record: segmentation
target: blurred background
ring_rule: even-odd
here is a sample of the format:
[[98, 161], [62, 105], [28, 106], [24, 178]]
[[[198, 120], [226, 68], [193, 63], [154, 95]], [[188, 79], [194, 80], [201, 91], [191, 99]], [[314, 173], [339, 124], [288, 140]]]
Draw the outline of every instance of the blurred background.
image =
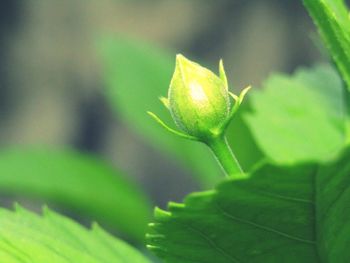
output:
[[[95, 153], [140, 183], [156, 204], [163, 206], [169, 200], [181, 200], [186, 193], [199, 189], [198, 183], [189, 176], [189, 171], [165, 156], [136, 134], [110, 106], [105, 96], [105, 82], [103, 78], [103, 65], [97, 44], [101, 38], [119, 36], [150, 42], [174, 54], [181, 53], [190, 58], [201, 62], [216, 71], [218, 59], [224, 59], [227, 74], [234, 90], [239, 90], [249, 84], [257, 86], [272, 72], [279, 71], [290, 73], [299, 65], [311, 65], [321, 57], [314, 35], [314, 27], [300, 1], [284, 0], [251, 0], [247, 1], [229, 0], [206, 1], [200, 0], [145, 0], [141, 1], [101, 0], [62, 0], [58, 1], [14, 0], [1, 0], [0, 5], [0, 144], [3, 149], [13, 145], [34, 145], [69, 146], [81, 151]], [[161, 95], [165, 95], [168, 87], [164, 87]]]

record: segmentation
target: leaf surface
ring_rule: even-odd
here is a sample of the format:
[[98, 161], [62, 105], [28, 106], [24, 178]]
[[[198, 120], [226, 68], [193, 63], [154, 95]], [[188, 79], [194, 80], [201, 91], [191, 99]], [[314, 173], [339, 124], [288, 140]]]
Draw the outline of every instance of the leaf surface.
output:
[[251, 111], [243, 116], [262, 151], [273, 161], [282, 164], [290, 164], [305, 161], [326, 161], [336, 157], [345, 145], [345, 122], [346, 110], [342, 88], [342, 81], [335, 70], [326, 65], [319, 65], [311, 69], [300, 69], [292, 76], [277, 74], [271, 75], [263, 85], [263, 90], [254, 89], [250, 95]]
[[73, 262], [96, 263], [108, 263], [112, 262], [117, 263], [150, 263], [147, 259], [135, 249], [122, 241], [108, 234], [95, 223], [91, 230], [86, 229], [73, 221], [50, 210], [48, 208], [44, 209], [44, 215], [40, 216], [17, 206], [16, 211], [12, 211], [2, 208], [0, 210], [0, 260], [4, 263], [69, 263]]
[[105, 162], [95, 157], [68, 149], [56, 150], [46, 148], [30, 149], [13, 149], [0, 152], [0, 190], [1, 194], [23, 195], [57, 203], [77, 211], [82, 212], [101, 223], [112, 226], [138, 240], [142, 240], [145, 232], [151, 209], [148, 199], [141, 189], [115, 169]]
[[222, 183], [213, 191], [190, 194], [185, 200], [183, 204], [169, 203], [168, 212], [156, 208], [155, 217], [155, 222], [151, 224], [148, 236], [148, 247], [168, 263], [178, 262], [187, 263], [197, 262], [206, 263], [212, 262], [221, 263], [272, 263], [276, 262], [293, 263], [297, 262], [304, 263], [322, 262], [327, 263], [345, 263], [349, 261], [350, 227], [350, 149], [337, 162], [327, 165], [320, 166], [311, 163], [293, 166], [280, 166], [269, 164], [263, 165], [250, 175], [250, 179], [242, 180], [228, 180]]

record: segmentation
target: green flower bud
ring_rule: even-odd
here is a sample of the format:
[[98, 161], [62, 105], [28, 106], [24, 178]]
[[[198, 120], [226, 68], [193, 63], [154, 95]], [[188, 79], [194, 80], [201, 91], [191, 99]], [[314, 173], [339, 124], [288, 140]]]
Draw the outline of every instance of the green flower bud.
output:
[[[169, 109], [176, 124], [183, 132], [178, 132], [169, 127], [154, 114], [150, 112], [149, 113], [155, 120], [168, 130], [182, 137], [208, 142], [213, 138], [222, 135], [229, 122], [233, 115], [237, 110], [249, 88], [246, 88], [238, 97], [228, 91], [227, 80], [222, 61], [220, 61], [219, 68], [219, 76], [215, 75], [214, 73], [198, 64], [187, 59], [181, 55], [176, 55], [176, 65], [168, 93], [168, 98], [161, 97], [162, 103]], [[235, 102], [231, 108], [231, 96]]]
[[189, 135], [199, 138], [205, 138], [213, 136], [220, 132], [222, 126], [229, 117], [231, 107], [229, 94], [225, 82], [209, 70], [187, 59], [181, 55], [177, 55], [176, 60], [176, 67], [170, 85], [168, 97], [170, 111], [175, 122], [179, 128]]

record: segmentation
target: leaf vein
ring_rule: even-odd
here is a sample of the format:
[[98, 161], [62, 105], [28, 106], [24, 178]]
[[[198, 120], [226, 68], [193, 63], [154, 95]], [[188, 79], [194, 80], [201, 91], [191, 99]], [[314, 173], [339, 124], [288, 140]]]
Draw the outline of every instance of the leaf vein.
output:
[[186, 227], [193, 232], [199, 234], [202, 238], [208, 242], [208, 244], [216, 250], [234, 263], [242, 263], [241, 261], [231, 255], [223, 249], [220, 247], [210, 238], [204, 233], [198, 229], [195, 228], [188, 224], [184, 223], [179, 223], [177, 224], [181, 224]]
[[247, 224], [251, 226], [255, 227], [268, 232], [274, 233], [276, 234], [292, 240], [314, 245], [315, 245], [315, 241], [313, 240], [304, 239], [299, 237], [294, 236], [280, 231], [267, 226], [262, 225], [251, 221], [240, 218], [231, 214], [226, 211], [216, 203], [215, 204], [215, 205], [224, 216], [232, 220], [236, 221], [240, 223]]

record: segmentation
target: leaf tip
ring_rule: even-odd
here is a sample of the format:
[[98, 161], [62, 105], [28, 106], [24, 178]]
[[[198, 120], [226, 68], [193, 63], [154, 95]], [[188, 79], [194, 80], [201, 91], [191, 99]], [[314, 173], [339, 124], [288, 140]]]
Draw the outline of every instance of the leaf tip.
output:
[[163, 210], [158, 207], [155, 207], [154, 212], [155, 219], [161, 221], [169, 219], [171, 217], [171, 213], [167, 211]]
[[186, 207], [185, 206], [183, 203], [169, 202], [168, 205], [168, 209], [171, 210], [180, 210]]

